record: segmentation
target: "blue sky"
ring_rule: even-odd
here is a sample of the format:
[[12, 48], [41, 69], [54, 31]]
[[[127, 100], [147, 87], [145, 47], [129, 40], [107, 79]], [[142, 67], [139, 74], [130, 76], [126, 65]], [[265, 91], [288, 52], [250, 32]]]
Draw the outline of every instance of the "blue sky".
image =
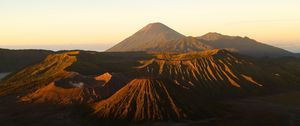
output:
[[298, 0], [150, 0], [68, 0], [0, 0], [0, 47], [48, 48], [52, 49], [59, 46], [66, 47], [70, 45], [75, 48], [90, 49], [87, 47], [77, 45], [99, 45], [99, 50], [103, 50], [121, 41], [149, 23], [154, 22], [161, 22], [169, 26], [182, 34], [190, 36], [199, 36], [208, 32], [219, 32], [223, 34], [246, 36], [253, 38], [259, 41], [278, 46], [294, 51], [300, 52], [300, 1]]

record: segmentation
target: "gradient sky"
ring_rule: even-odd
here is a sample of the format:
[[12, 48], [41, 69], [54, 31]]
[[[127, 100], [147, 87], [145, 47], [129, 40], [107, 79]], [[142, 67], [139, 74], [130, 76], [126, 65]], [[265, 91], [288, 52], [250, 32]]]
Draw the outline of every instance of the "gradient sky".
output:
[[181, 33], [188, 36], [199, 36], [209, 32], [218, 32], [223, 34], [232, 35], [248, 36], [259, 41], [281, 47], [296, 52], [300, 52], [300, 0], [146, 0], [47, 0], [0, 0], [0, 48], [32, 48], [61, 49], [69, 49], [78, 48], [83, 49], [104, 50], [128, 37], [147, 24], [153, 22], [161, 22]]

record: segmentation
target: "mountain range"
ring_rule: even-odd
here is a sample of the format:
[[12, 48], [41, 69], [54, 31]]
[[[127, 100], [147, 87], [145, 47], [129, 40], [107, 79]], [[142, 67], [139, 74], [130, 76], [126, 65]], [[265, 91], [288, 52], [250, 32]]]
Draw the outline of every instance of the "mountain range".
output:
[[285, 56], [289, 56], [294, 55], [290, 52], [276, 47], [261, 43], [247, 37], [232, 36], [224, 35], [217, 33], [208, 33], [202, 36], [198, 37], [187, 37], [179, 33], [165, 25], [161, 23], [151, 23], [146, 26], [131, 36], [127, 38], [111, 48], [106, 51], [111, 52], [137, 51], [158, 51], [177, 52], [181, 52], [198, 51], [210, 49], [226, 49], [246, 55], [257, 57], [271, 56], [272, 57]]
[[[228, 36], [217, 33], [211, 33], [198, 37], [185, 36], [160, 23], [151, 23], [143, 28], [133, 35], [104, 52], [86, 51], [79, 50], [73, 51], [17, 50], [0, 50], [0, 55], [6, 63], [1, 63], [0, 71], [12, 73], [0, 81], [0, 121], [5, 125], [88, 125], [160, 125], [202, 125], [206, 124], [213, 125], [221, 125], [216, 122], [223, 120], [237, 120], [227, 122], [228, 126], [235, 125], [267, 125], [275, 120], [282, 120], [284, 125], [290, 124], [285, 115], [281, 115], [283, 110], [275, 114], [271, 113], [278, 106], [266, 105], [271, 110], [266, 112], [259, 109], [265, 101], [258, 101], [258, 108], [245, 105], [247, 109], [241, 109], [243, 102], [251, 103], [246, 99], [273, 95], [282, 94], [300, 89], [300, 60], [292, 53], [282, 49], [261, 43], [246, 37]], [[241, 113], [249, 109], [246, 115]], [[261, 121], [253, 121], [253, 118]]]

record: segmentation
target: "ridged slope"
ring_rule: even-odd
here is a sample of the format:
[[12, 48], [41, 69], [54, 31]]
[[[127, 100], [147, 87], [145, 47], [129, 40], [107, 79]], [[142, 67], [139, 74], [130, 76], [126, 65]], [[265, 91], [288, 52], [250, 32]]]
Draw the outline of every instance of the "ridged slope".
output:
[[98, 117], [105, 120], [125, 120], [137, 122], [142, 121], [177, 120], [188, 119], [198, 117], [206, 117], [212, 113], [218, 113], [218, 110], [212, 110], [207, 106], [214, 106], [208, 102], [214, 97], [240, 96], [251, 91], [255, 91], [263, 87], [267, 87], [272, 84], [276, 84], [276, 79], [272, 80], [274, 76], [265, 72], [250, 61], [228, 51], [215, 49], [217, 50], [211, 50], [199, 52], [193, 52], [181, 54], [171, 53], [166, 53], [156, 54], [157, 57], [150, 60], [141, 61], [141, 66], [137, 67], [138, 71], [137, 75], [139, 79], [134, 79], [124, 87], [107, 99], [99, 102], [93, 107]]
[[54, 54], [50, 54], [46, 59], [39, 63], [38, 64], [27, 67], [9, 77], [2, 82], [3, 83], [0, 87], [0, 96], [12, 93], [15, 93], [19, 91], [33, 90], [57, 80], [70, 76], [72, 74], [69, 72], [65, 71], [65, 67], [66, 68], [76, 62], [76, 56], [72, 56], [72, 55], [76, 55], [80, 52], [66, 52], [68, 53]]
[[65, 104], [84, 103], [89, 103], [97, 101], [101, 99], [104, 94], [101, 90], [105, 82], [100, 80], [96, 80], [92, 77], [89, 77], [83, 76], [77, 73], [71, 73], [70, 71], [70, 76], [67, 77], [53, 82], [39, 89], [20, 98], [21, 101], [25, 102], [46, 103], [58, 104], [62, 104], [67, 105]]
[[185, 37], [178, 39], [169, 41], [165, 41], [159, 42], [161, 43], [157, 45], [152, 47], [152, 48], [145, 49], [144, 51], [149, 51], [166, 52], [181, 52], [198, 51], [202, 51], [211, 49], [213, 48], [204, 44], [199, 40], [193, 37]]
[[142, 71], [144, 71], [140, 73], [146, 73], [151, 76], [161, 77], [165, 79], [173, 80], [177, 84], [183, 86], [184, 88], [199, 89], [205, 90], [208, 89], [214, 90], [215, 89], [225, 89], [229, 87], [243, 88], [244, 89], [264, 86], [266, 82], [273, 82], [271, 78], [275, 76], [267, 73], [263, 75], [258, 75], [257, 73], [263, 74], [265, 72], [250, 61], [237, 56], [225, 50], [210, 50], [208, 51], [190, 53], [175, 55], [165, 55], [167, 54], [158, 55], [158, 57], [151, 60], [146, 61], [142, 61], [142, 65], [138, 68]]
[[77, 73], [70, 72], [70, 76], [56, 81], [52, 82], [44, 87], [41, 88], [20, 98], [20, 100], [24, 102], [47, 103], [58, 104], [62, 104], [66, 105], [71, 104], [94, 103], [110, 96], [125, 85], [127, 82], [121, 74], [115, 74], [105, 73], [99, 76], [93, 77], [81, 75]]
[[166, 86], [167, 84], [160, 80], [156, 79], [149, 79], [144, 78], [140, 79], [135, 79], [130, 82], [124, 87], [117, 92], [109, 98], [98, 103], [94, 106], [95, 112], [101, 118], [115, 120], [129, 120], [138, 122], [139, 121], [163, 120], [172, 119], [180, 119], [185, 117], [185, 115], [175, 102], [171, 93]]
[[48, 84], [47, 86], [40, 89], [32, 93], [22, 97], [19, 99], [23, 102], [29, 102], [42, 103], [61, 104], [65, 104], [63, 105], [78, 103], [78, 104], [83, 103], [89, 103], [94, 102], [98, 100], [100, 96], [96, 93], [95, 88], [77, 87], [72, 87], [66, 88], [58, 86], [55, 82]]

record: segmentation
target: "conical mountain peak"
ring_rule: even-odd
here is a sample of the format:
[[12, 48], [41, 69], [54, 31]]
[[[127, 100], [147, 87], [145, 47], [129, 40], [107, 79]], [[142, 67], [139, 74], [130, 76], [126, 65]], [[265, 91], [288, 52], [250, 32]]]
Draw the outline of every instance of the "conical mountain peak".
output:
[[167, 26], [161, 23], [150, 23], [137, 32], [131, 36], [127, 38], [113, 47], [107, 50], [107, 51], [111, 52], [115, 52], [134, 51], [144, 51], [150, 48], [152, 48], [158, 45], [160, 45], [161, 42], [163, 42], [180, 39], [180, 38], [184, 38], [185, 36], [181, 34]]
[[167, 26], [159, 22], [155, 22], [157, 23], [151, 23], [142, 28], [139, 32], [150, 32], [154, 33], [167, 32], [177, 32]]

